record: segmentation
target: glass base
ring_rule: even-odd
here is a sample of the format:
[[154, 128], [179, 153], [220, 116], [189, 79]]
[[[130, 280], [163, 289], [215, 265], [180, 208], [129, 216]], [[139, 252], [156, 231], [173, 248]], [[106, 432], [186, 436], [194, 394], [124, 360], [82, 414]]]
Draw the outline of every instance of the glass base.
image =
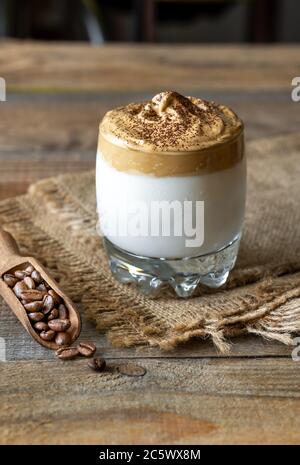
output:
[[122, 283], [135, 283], [141, 292], [147, 296], [156, 297], [161, 289], [166, 285], [170, 285], [179, 297], [190, 297], [200, 283], [211, 288], [217, 288], [223, 285], [227, 280], [229, 273], [235, 264], [240, 242], [240, 234], [237, 238], [224, 248], [214, 253], [195, 257], [189, 257], [181, 259], [174, 259], [152, 258], [135, 255], [119, 248], [113, 244], [106, 238], [104, 238], [104, 243], [109, 259], [111, 271], [116, 280]]

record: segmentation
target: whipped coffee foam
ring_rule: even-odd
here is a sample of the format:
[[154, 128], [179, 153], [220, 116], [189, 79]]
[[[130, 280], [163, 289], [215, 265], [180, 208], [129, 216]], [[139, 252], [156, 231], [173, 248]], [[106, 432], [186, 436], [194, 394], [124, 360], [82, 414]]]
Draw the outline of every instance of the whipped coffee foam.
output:
[[99, 142], [99, 151], [108, 163], [116, 169], [123, 172], [140, 175], [148, 175], [157, 177], [194, 175], [210, 173], [230, 168], [240, 161], [243, 156], [243, 123], [234, 112], [225, 106], [192, 97], [185, 97], [175, 92], [162, 92], [149, 101], [141, 103], [134, 103], [109, 111], [104, 117], [100, 125]]
[[155, 95], [152, 100], [140, 103], [134, 103], [109, 111], [105, 116], [100, 127], [101, 134], [110, 142], [117, 145], [137, 150], [155, 152], [170, 152], [195, 151], [207, 148], [226, 141], [239, 134], [243, 127], [242, 122], [232, 110], [225, 106], [193, 97], [185, 97], [175, 92], [168, 91]]

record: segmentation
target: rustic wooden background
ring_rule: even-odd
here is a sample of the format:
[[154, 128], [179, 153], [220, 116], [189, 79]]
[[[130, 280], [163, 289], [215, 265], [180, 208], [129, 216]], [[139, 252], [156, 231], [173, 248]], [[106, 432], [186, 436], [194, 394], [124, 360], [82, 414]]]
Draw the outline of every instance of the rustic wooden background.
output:
[[[104, 336], [97, 333], [91, 323], [84, 321], [83, 339], [89, 338], [97, 342], [100, 354], [110, 362], [132, 359], [148, 369], [144, 378], [131, 378], [109, 373], [99, 375], [90, 371], [84, 359], [65, 363], [55, 359], [53, 354], [32, 342], [7, 307], [0, 315], [0, 337], [5, 338], [7, 362], [0, 362], [0, 443], [9, 443], [151, 444], [254, 443], [298, 443], [300, 422], [300, 364], [291, 360], [291, 348], [249, 337], [236, 340], [230, 356], [220, 356], [208, 342], [196, 341], [174, 351], [163, 353], [156, 349], [144, 348], [120, 350], [108, 345]], [[50, 44], [8, 41], [0, 43], [0, 75], [7, 80], [7, 102], [0, 104], [0, 200], [24, 193], [29, 184], [42, 178], [68, 172], [85, 170], [94, 167], [98, 124], [105, 111], [112, 107], [151, 96], [158, 91], [170, 89], [223, 102], [232, 106], [246, 122], [246, 140], [299, 131], [300, 119], [300, 104], [291, 101], [291, 79], [300, 73], [300, 46], [193, 46], [107, 45], [101, 48], [93, 48], [86, 45]]]

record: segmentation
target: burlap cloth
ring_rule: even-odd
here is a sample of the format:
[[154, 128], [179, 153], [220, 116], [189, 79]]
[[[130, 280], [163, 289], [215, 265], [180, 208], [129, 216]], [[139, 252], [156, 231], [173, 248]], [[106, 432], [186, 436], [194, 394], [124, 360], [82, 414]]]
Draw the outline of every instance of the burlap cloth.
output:
[[32, 186], [27, 195], [0, 202], [0, 224], [12, 233], [20, 244], [23, 252], [34, 255], [43, 262], [79, 306], [95, 323], [98, 329], [106, 331], [110, 342], [117, 346], [149, 345], [169, 349], [196, 337], [211, 339], [220, 351], [227, 351], [231, 337], [246, 333], [253, 333], [287, 344], [291, 344], [293, 335], [300, 331], [300, 134], [250, 142], [247, 148], [248, 160], [248, 189], [246, 221], [238, 262], [225, 289], [213, 292], [200, 288], [194, 298], [182, 300], [167, 292], [156, 300], [151, 300], [138, 293], [134, 287], [117, 283], [110, 274], [101, 240], [95, 232], [96, 210], [93, 172], [67, 175], [44, 180]]

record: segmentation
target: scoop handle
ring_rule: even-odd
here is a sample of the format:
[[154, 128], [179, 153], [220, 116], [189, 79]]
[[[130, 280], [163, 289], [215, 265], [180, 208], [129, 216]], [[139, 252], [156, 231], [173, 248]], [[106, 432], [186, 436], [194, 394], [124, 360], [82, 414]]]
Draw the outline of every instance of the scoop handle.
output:
[[3, 229], [4, 228], [0, 227], [0, 259], [2, 263], [13, 256], [20, 256], [20, 251], [18, 246], [15, 240], [11, 234]]

